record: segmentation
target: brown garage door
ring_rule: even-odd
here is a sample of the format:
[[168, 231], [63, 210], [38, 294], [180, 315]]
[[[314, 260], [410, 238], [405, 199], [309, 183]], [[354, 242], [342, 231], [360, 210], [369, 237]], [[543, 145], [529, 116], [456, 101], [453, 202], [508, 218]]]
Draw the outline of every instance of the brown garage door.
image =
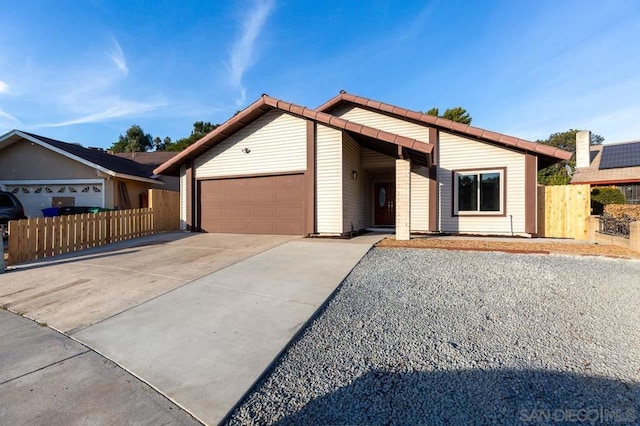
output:
[[304, 234], [304, 199], [304, 175], [300, 174], [290, 175], [242, 178], [236, 178], [199, 181], [200, 215], [200, 225], [202, 230], [206, 232], [231, 233], [286, 234], [298, 235]]

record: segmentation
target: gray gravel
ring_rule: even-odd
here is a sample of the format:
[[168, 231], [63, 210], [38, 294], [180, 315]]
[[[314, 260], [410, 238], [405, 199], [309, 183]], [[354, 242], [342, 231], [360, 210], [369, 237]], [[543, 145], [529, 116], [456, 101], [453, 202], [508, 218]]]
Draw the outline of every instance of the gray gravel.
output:
[[640, 261], [601, 258], [405, 249], [374, 249], [359, 263], [324, 311], [313, 321], [230, 417], [230, 424], [563, 424], [577, 424], [571, 419], [640, 424]]

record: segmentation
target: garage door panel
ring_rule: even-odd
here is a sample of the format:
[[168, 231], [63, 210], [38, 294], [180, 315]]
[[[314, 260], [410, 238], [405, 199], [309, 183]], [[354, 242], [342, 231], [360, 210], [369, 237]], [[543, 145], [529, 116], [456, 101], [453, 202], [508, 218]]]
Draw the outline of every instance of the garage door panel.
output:
[[238, 233], [248, 233], [247, 221], [241, 220], [243, 221], [224, 221], [220, 223], [224, 230], [216, 231], [215, 232]]
[[199, 181], [199, 187], [201, 228], [207, 232], [279, 234], [288, 234], [299, 235], [304, 233], [304, 201], [304, 174], [291, 175], [208, 180]]
[[73, 205], [77, 207], [104, 207], [102, 183], [84, 183], [82, 184], [71, 182], [67, 184], [50, 184], [46, 183], [31, 183], [5, 185], [7, 190], [15, 195], [20, 201], [24, 208], [26, 216], [31, 218], [36, 217], [42, 217], [42, 209], [54, 207], [54, 200], [62, 198], [73, 200]]
[[280, 205], [298, 205], [304, 202], [304, 197], [302, 193], [283, 192], [279, 192], [275, 194], [276, 196], [276, 202]]
[[304, 209], [297, 207], [276, 207], [276, 216], [282, 218], [286, 218], [292, 220], [296, 219], [304, 214]]
[[264, 191], [262, 192], [251, 192], [249, 196], [248, 202], [254, 205], [261, 206], [259, 205], [270, 204], [277, 202], [277, 194], [272, 191]]
[[249, 216], [251, 219], [258, 220], [267, 219], [272, 220], [277, 217], [276, 212], [276, 207], [255, 207], [249, 209]]
[[272, 191], [277, 188], [278, 177], [266, 178], [268, 179], [260, 178], [252, 178], [247, 181], [247, 186], [250, 190], [255, 191]]
[[234, 189], [230, 192], [224, 192], [223, 202], [232, 205], [236, 205], [242, 203], [246, 203], [248, 200], [248, 195], [245, 190], [239, 191]]
[[304, 233], [304, 226], [300, 223], [290, 222], [288, 223], [284, 222], [280, 222], [275, 224], [275, 228], [273, 231], [274, 234], [295, 235], [299, 235]]
[[248, 223], [248, 233], [265, 234], [277, 234], [276, 228], [273, 221], [253, 221]]

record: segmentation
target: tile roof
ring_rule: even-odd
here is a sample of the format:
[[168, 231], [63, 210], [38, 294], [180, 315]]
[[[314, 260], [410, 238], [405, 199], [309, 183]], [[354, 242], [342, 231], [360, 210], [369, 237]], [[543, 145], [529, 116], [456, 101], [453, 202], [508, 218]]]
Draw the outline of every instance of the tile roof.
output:
[[276, 109], [332, 127], [397, 145], [424, 153], [430, 153], [434, 146], [428, 143], [359, 124], [319, 111], [283, 101], [264, 94], [261, 98], [183, 151], [154, 170], [155, 174], [175, 174], [182, 163], [188, 159], [196, 157], [231, 135], [260, 116], [272, 110]]
[[571, 180], [571, 184], [619, 184], [640, 182], [640, 166], [605, 169], [600, 169], [600, 164], [602, 157], [603, 145], [592, 145], [590, 148], [590, 154], [591, 162], [589, 167], [576, 169]]
[[318, 107], [318, 111], [328, 112], [338, 105], [345, 102], [361, 106], [365, 108], [375, 110], [388, 115], [423, 123], [441, 130], [468, 136], [478, 139], [520, 149], [558, 160], [568, 160], [574, 154], [548, 145], [533, 142], [507, 135], [456, 122], [443, 118], [429, 115], [366, 98], [354, 95], [341, 91], [338, 95]]
[[64, 142], [27, 132], [21, 131], [20, 132], [30, 136], [44, 143], [94, 164], [117, 173], [144, 178], [151, 178], [153, 175], [153, 167], [146, 166], [132, 160], [109, 154], [100, 150], [86, 148], [78, 144]]

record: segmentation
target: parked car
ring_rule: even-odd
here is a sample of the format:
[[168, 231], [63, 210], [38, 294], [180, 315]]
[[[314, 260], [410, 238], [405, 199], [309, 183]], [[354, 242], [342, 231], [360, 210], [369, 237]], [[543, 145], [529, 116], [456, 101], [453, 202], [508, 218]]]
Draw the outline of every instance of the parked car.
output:
[[3, 191], [0, 191], [0, 236], [5, 239], [8, 235], [8, 221], [27, 218], [24, 214], [24, 208], [16, 196], [11, 193]]

